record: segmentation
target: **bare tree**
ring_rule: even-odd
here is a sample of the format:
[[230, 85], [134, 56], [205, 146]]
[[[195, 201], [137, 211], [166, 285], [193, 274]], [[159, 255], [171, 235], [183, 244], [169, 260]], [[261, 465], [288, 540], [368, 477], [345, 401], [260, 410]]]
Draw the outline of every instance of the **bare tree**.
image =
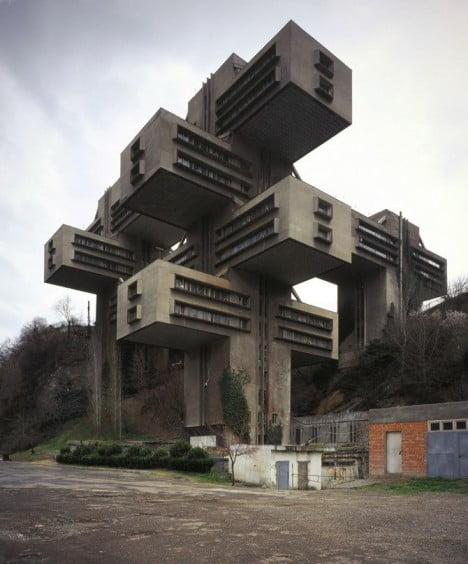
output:
[[54, 309], [65, 321], [67, 325], [68, 333], [70, 334], [72, 326], [78, 324], [78, 318], [74, 315], [73, 311], [73, 307], [70, 296], [68, 295], [61, 299], [55, 304]]
[[458, 277], [450, 282], [447, 289], [447, 297], [452, 298], [462, 294], [468, 292], [468, 276], [464, 275]]
[[240, 442], [238, 436], [228, 428], [225, 428], [223, 436], [225, 452], [229, 459], [231, 468], [231, 485], [235, 485], [235, 465], [238, 457], [256, 452], [257, 448], [255, 445], [248, 444]]

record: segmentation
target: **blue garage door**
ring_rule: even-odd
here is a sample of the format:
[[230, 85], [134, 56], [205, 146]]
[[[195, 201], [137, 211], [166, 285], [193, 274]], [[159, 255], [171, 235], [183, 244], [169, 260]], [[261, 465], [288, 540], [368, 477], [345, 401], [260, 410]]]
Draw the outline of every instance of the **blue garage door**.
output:
[[428, 432], [426, 441], [427, 451], [427, 475], [431, 477], [460, 478], [468, 478], [468, 431], [444, 431], [442, 432]]

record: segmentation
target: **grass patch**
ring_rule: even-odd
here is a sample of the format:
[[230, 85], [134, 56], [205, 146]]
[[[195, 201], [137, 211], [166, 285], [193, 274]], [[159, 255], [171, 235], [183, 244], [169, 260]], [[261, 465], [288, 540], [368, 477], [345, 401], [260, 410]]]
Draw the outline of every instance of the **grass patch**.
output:
[[381, 482], [360, 488], [360, 490], [386, 491], [397, 494], [414, 494], [432, 492], [468, 494], [468, 480], [454, 480], [434, 477], [436, 478], [410, 478], [393, 482]]
[[[88, 416], [73, 420], [66, 423], [60, 433], [49, 441], [39, 444], [34, 447], [34, 454], [32, 454], [30, 449], [10, 454], [11, 459], [15, 461], [33, 462], [43, 460], [51, 459], [70, 441], [98, 441], [101, 443], [106, 441], [119, 442], [113, 433], [102, 433], [98, 439], [94, 431], [94, 424]], [[123, 435], [122, 440], [134, 440], [141, 441], [158, 439], [153, 435], [148, 435], [131, 432]]]

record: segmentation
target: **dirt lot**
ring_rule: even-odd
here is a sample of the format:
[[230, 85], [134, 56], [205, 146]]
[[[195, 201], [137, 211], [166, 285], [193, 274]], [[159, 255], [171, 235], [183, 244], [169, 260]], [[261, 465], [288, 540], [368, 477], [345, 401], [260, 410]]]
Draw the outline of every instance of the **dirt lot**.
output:
[[7, 563], [85, 563], [89, 562], [130, 563], [226, 563], [326, 562], [331, 563], [468, 563], [468, 497], [460, 494], [422, 494], [407, 496], [351, 490], [339, 490], [318, 492], [278, 491], [239, 487], [205, 485], [185, 479], [168, 479], [144, 473], [0, 462], [0, 561]]

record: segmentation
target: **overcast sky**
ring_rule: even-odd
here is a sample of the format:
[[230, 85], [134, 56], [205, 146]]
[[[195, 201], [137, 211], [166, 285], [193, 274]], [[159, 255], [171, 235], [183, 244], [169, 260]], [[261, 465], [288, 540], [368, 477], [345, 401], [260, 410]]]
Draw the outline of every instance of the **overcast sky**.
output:
[[[2, 200], [0, 210], [0, 341], [17, 336], [22, 326], [38, 315], [57, 322], [53, 306], [61, 298], [70, 294], [77, 314], [85, 318], [88, 295], [43, 283], [43, 244], [63, 223], [86, 229], [94, 216], [97, 199], [118, 178], [120, 152], [160, 106], [184, 117], [187, 103], [205, 80], [233, 51], [248, 60], [291, 18], [353, 69], [353, 125], [297, 163], [302, 179], [340, 199], [366, 215], [388, 207], [419, 226], [426, 247], [448, 259], [449, 280], [468, 274], [468, 160], [466, 156], [468, 131], [468, 2], [464, 0], [232, 0], [163, 0], [0, 0], [0, 181]], [[309, 302], [326, 305], [319, 289], [302, 296]]]

